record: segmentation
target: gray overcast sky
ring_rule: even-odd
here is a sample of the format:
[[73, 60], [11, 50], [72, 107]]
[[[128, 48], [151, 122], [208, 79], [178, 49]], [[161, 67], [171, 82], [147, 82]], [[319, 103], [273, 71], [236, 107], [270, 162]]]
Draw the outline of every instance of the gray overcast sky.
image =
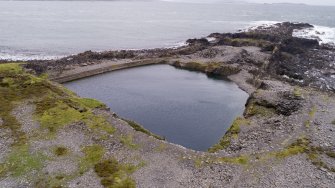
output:
[[330, 5], [335, 6], [335, 0], [167, 0], [165, 1], [188, 2], [228, 2], [235, 2], [233, 1], [242, 2], [247, 2], [264, 3], [301, 3], [315, 5]]
[[335, 5], [335, 0], [292, 0], [294, 1], [290, 0], [247, 0], [250, 2], [267, 3], [275, 3], [284, 2], [297, 3], [301, 3], [317, 5]]

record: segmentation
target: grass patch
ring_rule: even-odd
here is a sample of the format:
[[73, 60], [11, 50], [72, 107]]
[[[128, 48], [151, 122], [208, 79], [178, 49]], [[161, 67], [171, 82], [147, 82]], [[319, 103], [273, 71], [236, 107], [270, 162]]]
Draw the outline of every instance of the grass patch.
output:
[[242, 155], [244, 156], [232, 157], [224, 157], [219, 159], [220, 162], [231, 163], [233, 164], [246, 165], [249, 163], [249, 159], [248, 156], [246, 156]]
[[183, 68], [187, 69], [188, 70], [194, 71], [205, 72], [207, 67], [207, 65], [202, 63], [196, 62], [189, 62], [185, 64]]
[[166, 151], [167, 145], [164, 143], [160, 143], [154, 150], [154, 151], [159, 152], [163, 152], [165, 149]]
[[225, 38], [224, 41], [225, 44], [228, 45], [240, 47], [243, 46], [250, 46], [265, 47], [271, 43], [265, 40], [260, 39], [246, 38]]
[[80, 161], [80, 173], [84, 173], [85, 172], [99, 162], [100, 162], [105, 152], [104, 148], [99, 145], [94, 145], [90, 146], [87, 146], [82, 149], [82, 151], [85, 155]]
[[14, 150], [9, 154], [3, 167], [3, 171], [9, 172], [12, 176], [17, 177], [19, 177], [35, 170], [38, 171], [42, 169], [43, 165], [43, 163], [46, 159], [46, 157], [41, 154], [31, 154], [27, 145], [26, 145], [18, 147], [12, 149]]
[[144, 128], [144, 127], [137, 123], [133, 121], [125, 119], [121, 119], [123, 120], [129, 124], [133, 129], [134, 127], [134, 130], [141, 132], [150, 136], [152, 136], [157, 139], [162, 140], [166, 140], [162, 137], [152, 133], [148, 130]]
[[0, 177], [1, 177], [5, 174], [6, 170], [6, 168], [5, 164], [1, 163], [0, 164]]
[[310, 120], [306, 120], [304, 123], [305, 127], [308, 128], [310, 127], [311, 123], [311, 121]]
[[67, 148], [63, 147], [56, 147], [54, 150], [54, 154], [57, 156], [62, 156], [67, 155], [69, 151], [68, 150]]
[[110, 160], [105, 160], [95, 165], [94, 168], [98, 176], [102, 178], [101, 183], [104, 187], [123, 188], [134, 188], [136, 187], [135, 182], [128, 176], [133, 172], [134, 168], [131, 168], [128, 166], [123, 165], [119, 164], [117, 160], [113, 159], [108, 159]]
[[99, 101], [94, 99], [86, 98], [76, 98], [75, 100], [81, 104], [88, 108], [106, 108], [106, 105]]
[[221, 64], [217, 62], [209, 62], [211, 63], [207, 63], [206, 72], [213, 72], [217, 70], [221, 67]]
[[113, 134], [115, 132], [115, 128], [107, 122], [107, 120], [101, 116], [98, 116], [91, 113], [86, 113], [83, 119], [83, 120], [89, 128], [90, 128], [94, 130], [101, 130], [107, 133], [108, 134]]
[[12, 137], [14, 140], [14, 145], [18, 146], [26, 143], [27, 139], [25, 134], [21, 130], [21, 126], [14, 116], [11, 113], [18, 103], [23, 100], [34, 97], [39, 97], [45, 93], [50, 87], [49, 82], [37, 77], [28, 74], [24, 72], [20, 65], [16, 63], [11, 63], [9, 64], [1, 64], [0, 67], [0, 116], [3, 121], [3, 126], [10, 129], [12, 133]]
[[309, 117], [312, 118], [316, 117], [315, 116], [316, 111], [317, 113], [317, 107], [315, 106], [313, 106], [309, 113]]
[[121, 136], [120, 139], [121, 143], [126, 146], [132, 149], [138, 149], [139, 147], [139, 145], [135, 144], [133, 140], [133, 136], [131, 135], [127, 135], [125, 136]]
[[197, 158], [194, 160], [194, 164], [196, 168], [201, 168], [204, 162], [201, 158]]
[[241, 117], [237, 117], [232, 124], [231, 128], [227, 131], [234, 135], [235, 133], [236, 135], [239, 134], [240, 130], [241, 125], [242, 126], [249, 125], [250, 123], [250, 121], [246, 119]]
[[295, 87], [293, 91], [293, 95], [298, 98], [302, 98], [303, 97], [302, 92], [302, 90], [296, 87]]
[[9, 63], [5, 64], [0, 64], [0, 74], [5, 74], [14, 75], [23, 73], [23, 70], [19, 63]]
[[326, 152], [326, 154], [327, 156], [335, 159], [335, 152], [331, 151], [330, 151]]
[[59, 101], [60, 102], [56, 102], [56, 106], [46, 111], [44, 111], [42, 115], [39, 120], [40, 120], [41, 126], [48, 129], [51, 133], [55, 133], [58, 129], [62, 128], [66, 125], [68, 125], [77, 122], [81, 120], [83, 116], [80, 112], [72, 108], [68, 105], [66, 103]]
[[[111, 134], [115, 132], [115, 128], [110, 125], [106, 119], [93, 113], [93, 108], [103, 108], [106, 106], [98, 101], [91, 99], [82, 99], [78, 97], [72, 92], [47, 80], [45, 76], [37, 77], [26, 73], [20, 66], [20, 64], [0, 64], [0, 114], [2, 127], [10, 130], [11, 137], [14, 141], [11, 151], [6, 158], [4, 163], [0, 164], [0, 176], [6, 175], [14, 177], [29, 176], [33, 171], [40, 173], [48, 158], [40, 153], [30, 153], [28, 143], [31, 138], [21, 130], [21, 125], [12, 114], [14, 108], [23, 101], [29, 100], [34, 102], [36, 106], [34, 117], [41, 123], [41, 129], [48, 129], [49, 133], [53, 133], [67, 125], [78, 122], [84, 123], [93, 131], [105, 134]], [[85, 172], [90, 168], [92, 168], [102, 160], [105, 151], [100, 145], [94, 145], [83, 148], [84, 157], [79, 158], [79, 170], [75, 174], [64, 177], [44, 175], [41, 177], [33, 177], [37, 187], [51, 187], [48, 185], [59, 185]], [[64, 147], [60, 146], [51, 149], [56, 156], [63, 156], [68, 154], [69, 150]], [[42, 139], [49, 138], [49, 134], [33, 135], [33, 139]], [[129, 184], [134, 185], [132, 181], [126, 179], [122, 179], [123, 184], [119, 183], [115, 183], [115, 185], [125, 185]], [[123, 171], [134, 169], [124, 164]], [[117, 177], [116, 182], [120, 181]], [[44, 131], [39, 132], [44, 134]]]
[[230, 128], [226, 133], [222, 139], [220, 140], [218, 144], [216, 144], [207, 150], [210, 152], [216, 152], [225, 148], [227, 148], [230, 144], [231, 143], [231, 139], [237, 139], [240, 132], [240, 127], [242, 126], [249, 125], [250, 123], [250, 121], [246, 119], [241, 117], [237, 117], [232, 124]]
[[251, 103], [247, 106], [245, 114], [248, 116], [253, 116], [257, 115], [265, 117], [269, 117], [273, 115], [274, 113], [275, 115], [275, 109], [271, 108], [269, 108], [259, 105], [254, 102]]
[[[64, 91], [63, 96], [52, 95], [50, 94], [42, 99], [36, 103], [36, 110], [35, 114], [42, 127], [46, 128], [53, 134], [59, 129], [67, 125], [78, 122], [84, 122], [91, 129], [98, 132], [103, 131], [108, 134], [112, 134], [115, 132], [115, 128], [108, 123], [102, 116], [94, 115], [91, 107], [104, 107], [101, 103], [99, 104], [91, 101], [89, 105], [85, 102], [83, 104], [81, 99], [68, 93]], [[87, 99], [83, 101], [88, 101]]]
[[194, 164], [196, 168], [200, 168], [205, 165], [210, 164], [216, 163], [215, 164], [221, 163], [219, 164], [226, 163], [240, 165], [248, 165], [250, 160], [248, 155], [241, 155], [241, 156], [233, 157], [224, 157], [214, 158], [198, 157], [194, 159]]
[[287, 148], [283, 150], [276, 153], [275, 154], [276, 157], [279, 158], [285, 158], [289, 156], [297, 155], [298, 154], [307, 152], [309, 148], [309, 143], [311, 142], [307, 139], [303, 137], [303, 138], [298, 139], [297, 141], [293, 143]]
[[285, 157], [296, 155], [300, 153], [304, 153], [305, 152], [305, 148], [298, 146], [293, 146], [295, 147], [290, 147], [276, 153], [276, 157], [281, 158], [287, 158]]
[[214, 145], [208, 149], [208, 153], [209, 152], [213, 153], [224, 149], [230, 146], [231, 142], [230, 139], [231, 139], [230, 137], [225, 135], [219, 142], [219, 143]]
[[308, 139], [304, 137], [299, 139], [295, 142], [285, 149], [281, 151], [272, 153], [272, 155], [276, 156], [278, 158], [282, 159], [291, 156], [304, 153], [307, 154], [308, 158], [311, 162], [311, 163], [319, 168], [324, 168], [330, 171], [335, 172], [335, 169], [328, 166], [322, 161], [320, 160], [319, 156], [320, 154], [324, 154], [328, 156], [328, 157], [335, 158], [335, 152], [331, 151], [331, 150], [320, 147], [311, 146], [310, 143], [309, 139]]

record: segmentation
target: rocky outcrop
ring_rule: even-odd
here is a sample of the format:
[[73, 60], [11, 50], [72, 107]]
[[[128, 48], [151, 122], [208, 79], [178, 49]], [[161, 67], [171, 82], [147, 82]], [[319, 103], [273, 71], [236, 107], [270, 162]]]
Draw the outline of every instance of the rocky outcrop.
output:
[[225, 77], [236, 74], [242, 70], [235, 65], [227, 64], [216, 62], [203, 63], [197, 62], [190, 62], [184, 63], [177, 61], [175, 62], [173, 62], [172, 65], [178, 68], [180, 68], [195, 71], [203, 72], [211, 76], [223, 76]]
[[285, 85], [280, 82], [276, 81], [271, 81], [267, 80], [262, 82], [258, 90], [249, 97], [247, 104], [246, 103], [247, 108], [244, 115], [255, 115], [254, 111], [252, 111], [256, 109], [249, 109], [252, 108], [258, 108], [254, 105], [261, 106], [264, 113], [268, 110], [270, 111], [273, 110], [278, 114], [289, 116], [294, 112], [298, 111], [302, 107], [303, 99], [301, 95], [298, 90], [292, 87]]

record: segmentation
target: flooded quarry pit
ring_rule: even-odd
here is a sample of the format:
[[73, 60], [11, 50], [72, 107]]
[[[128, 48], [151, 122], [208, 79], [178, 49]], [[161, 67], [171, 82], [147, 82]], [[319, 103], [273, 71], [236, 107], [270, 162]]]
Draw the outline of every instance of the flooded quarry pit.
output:
[[93, 98], [100, 100], [109, 106], [113, 112], [124, 118], [132, 120], [142, 125], [142, 126], [155, 134], [165, 137], [168, 141], [194, 150], [205, 151], [210, 147], [218, 142], [229, 128], [235, 118], [242, 115], [245, 108], [245, 104], [249, 95], [240, 89], [235, 83], [221, 79], [210, 78], [206, 74], [178, 69], [168, 65], [151, 65], [146, 66], [116, 71], [65, 83], [64, 85], [82, 97]]

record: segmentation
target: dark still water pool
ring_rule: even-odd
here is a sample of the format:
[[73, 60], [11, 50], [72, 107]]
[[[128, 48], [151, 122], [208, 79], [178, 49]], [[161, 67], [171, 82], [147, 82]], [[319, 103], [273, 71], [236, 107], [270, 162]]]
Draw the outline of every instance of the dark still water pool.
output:
[[204, 74], [200, 73], [177, 69], [168, 65], [153, 65], [112, 72], [67, 83], [64, 85], [83, 97], [95, 98], [104, 102], [115, 112], [122, 117], [133, 120], [141, 124], [147, 129], [154, 133], [165, 137], [169, 141], [196, 150], [206, 150], [211, 146], [217, 143], [227, 130], [235, 118], [243, 113], [245, 103], [248, 97], [247, 93], [239, 89], [237, 85], [228, 81], [209, 78]]

